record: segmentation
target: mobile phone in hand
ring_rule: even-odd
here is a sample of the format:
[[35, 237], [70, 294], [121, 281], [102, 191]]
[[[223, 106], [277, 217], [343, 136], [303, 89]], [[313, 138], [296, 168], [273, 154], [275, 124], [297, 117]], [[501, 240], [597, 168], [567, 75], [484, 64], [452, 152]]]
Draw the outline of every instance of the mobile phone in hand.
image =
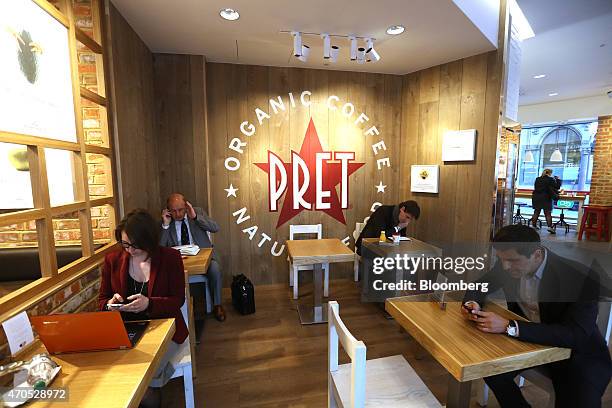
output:
[[117, 310], [121, 307], [125, 305], [123, 304], [107, 304], [107, 309], [110, 310]]

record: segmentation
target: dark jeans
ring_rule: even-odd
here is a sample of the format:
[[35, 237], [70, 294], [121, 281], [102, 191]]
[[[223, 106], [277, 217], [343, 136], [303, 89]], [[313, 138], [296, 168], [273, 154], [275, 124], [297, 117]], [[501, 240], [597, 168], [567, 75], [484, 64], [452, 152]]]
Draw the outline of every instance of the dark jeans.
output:
[[[580, 375], [576, 371], [568, 370], [556, 370], [552, 373], [553, 381], [553, 386], [555, 390], [555, 408], [573, 408], [577, 407], [586, 408], [601, 408], [601, 402], [602, 392], [588, 382]], [[527, 408], [531, 406], [524, 398], [520, 389], [513, 379], [524, 370], [520, 370], [484, 378], [484, 380], [493, 392], [502, 408]]]

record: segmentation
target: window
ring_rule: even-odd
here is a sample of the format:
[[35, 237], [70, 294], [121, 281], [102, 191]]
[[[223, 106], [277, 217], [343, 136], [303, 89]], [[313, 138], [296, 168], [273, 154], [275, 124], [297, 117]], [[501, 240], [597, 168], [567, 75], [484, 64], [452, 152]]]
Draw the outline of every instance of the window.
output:
[[108, 126], [101, 28], [101, 1], [95, 0], [74, 2], [70, 0], [6, 0], [2, 5], [0, 21], [0, 90], [3, 96], [0, 103], [0, 193], [0, 315], [6, 317], [26, 308], [58, 288], [96, 268], [102, 262], [104, 254], [115, 247], [112, 231], [116, 223], [113, 178], [113, 150]]
[[532, 189], [535, 179], [541, 174], [544, 169], [549, 168], [553, 170], [553, 174], [559, 177], [562, 182], [562, 188], [567, 191], [589, 191], [592, 171], [592, 161], [594, 140], [597, 129], [597, 122], [577, 123], [569, 125], [532, 127], [526, 127], [522, 129], [520, 138], [521, 144], [521, 151], [519, 163], [518, 188], [525, 189]]

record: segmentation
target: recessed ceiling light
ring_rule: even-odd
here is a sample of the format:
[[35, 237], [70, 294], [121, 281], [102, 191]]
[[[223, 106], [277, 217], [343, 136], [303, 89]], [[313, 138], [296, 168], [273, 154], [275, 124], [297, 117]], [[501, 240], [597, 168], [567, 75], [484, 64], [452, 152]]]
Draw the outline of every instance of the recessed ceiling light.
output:
[[387, 34], [392, 35], [398, 35], [403, 33], [405, 29], [405, 27], [401, 25], [393, 25], [389, 27], [388, 27], [386, 31]]
[[553, 93], [550, 93], [547, 95], [553, 97], [551, 96], [556, 96], [559, 94], [556, 92], [551, 92]]
[[545, 78], [546, 76], [546, 74], [541, 74], [533, 76], [534, 79], [538, 79]]
[[226, 8], [221, 10], [220, 10], [219, 14], [223, 19], [231, 21], [234, 21], [240, 18], [239, 13], [235, 10], [230, 8]]

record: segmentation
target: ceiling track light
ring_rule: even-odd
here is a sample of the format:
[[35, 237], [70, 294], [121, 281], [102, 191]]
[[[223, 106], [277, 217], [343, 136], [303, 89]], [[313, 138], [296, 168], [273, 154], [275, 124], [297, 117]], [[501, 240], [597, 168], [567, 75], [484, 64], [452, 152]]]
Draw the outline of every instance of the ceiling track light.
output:
[[329, 35], [325, 33], [320, 35], [323, 39], [323, 58], [326, 59], [330, 59], [331, 55], [331, 39]]
[[366, 38], [366, 61], [369, 62], [376, 62], [380, 60], [380, 56], [376, 51], [374, 48], [373, 40], [370, 38]]
[[331, 46], [331, 51], [329, 60], [333, 63], [336, 63], [338, 58], [339, 52], [339, 47], [334, 45], [335, 46]]
[[366, 55], [366, 49], [363, 47], [359, 47], [357, 50], [357, 63], [359, 64], [363, 64], [366, 62], [366, 58], [365, 53]]
[[357, 60], [357, 38], [353, 36], [349, 36], [348, 38], [350, 42], [350, 60], [353, 61]]
[[306, 62], [310, 53], [310, 47], [307, 45], [302, 45], [301, 55], [298, 57], [296, 58], [299, 60], [303, 62]]
[[293, 37], [293, 55], [296, 57], [301, 57], [302, 55], [302, 42], [301, 33], [299, 32], [290, 32]]

